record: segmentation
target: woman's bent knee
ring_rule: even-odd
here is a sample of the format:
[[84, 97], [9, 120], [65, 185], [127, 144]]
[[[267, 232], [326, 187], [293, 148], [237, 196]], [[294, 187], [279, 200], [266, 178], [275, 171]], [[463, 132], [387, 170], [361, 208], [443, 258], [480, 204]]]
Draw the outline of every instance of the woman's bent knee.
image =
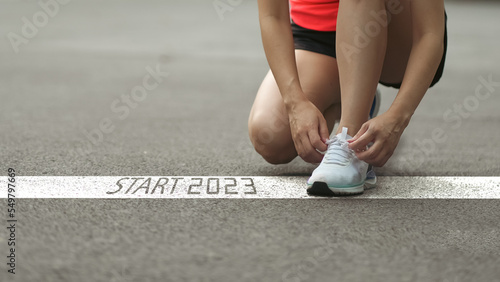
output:
[[292, 152], [288, 150], [275, 150], [272, 148], [263, 148], [257, 149], [256, 147], [256, 151], [269, 163], [275, 165], [286, 164], [292, 161], [298, 155], [294, 152]]
[[261, 119], [249, 119], [249, 135], [252, 143], [256, 151], [268, 162], [272, 164], [286, 164], [293, 160], [297, 155], [293, 142], [289, 133], [283, 130], [279, 131], [273, 130], [269, 126], [269, 122]]
[[275, 148], [272, 146], [267, 146], [263, 145], [265, 146], [255, 146], [256, 151], [269, 163], [274, 165], [285, 164], [286, 164], [292, 161], [297, 155], [294, 149], [293, 151], [292, 151], [287, 148]]

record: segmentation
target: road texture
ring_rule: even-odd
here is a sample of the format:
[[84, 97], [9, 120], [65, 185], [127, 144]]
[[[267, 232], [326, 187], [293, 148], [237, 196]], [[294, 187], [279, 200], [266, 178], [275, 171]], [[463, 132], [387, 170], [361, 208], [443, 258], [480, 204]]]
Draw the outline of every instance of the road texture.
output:
[[[182, 199], [44, 199], [22, 198], [17, 201], [17, 275], [10, 275], [4, 262], [0, 274], [0, 281], [290, 281], [500, 281], [499, 197], [475, 199], [472, 187], [467, 198], [445, 197], [433, 200], [430, 190], [452, 189], [453, 185], [419, 179], [432, 176], [493, 177], [500, 175], [500, 110], [500, 51], [499, 2], [451, 2], [447, 4], [449, 31], [448, 59], [442, 81], [428, 92], [407, 130], [395, 155], [385, 167], [377, 170], [382, 186], [368, 193], [384, 192], [384, 198], [355, 197], [300, 199], [204, 199], [200, 198]], [[288, 165], [274, 166], [267, 164], [253, 151], [247, 136], [247, 119], [254, 96], [268, 68], [260, 39], [256, 1], [88, 1], [71, 1], [51, 7], [49, 16], [37, 1], [2, 1], [0, 12], [0, 98], [0, 160], [4, 177], [9, 166], [15, 168], [20, 176], [278, 176], [304, 179], [315, 168], [297, 159]], [[390, 182], [413, 186], [415, 192], [399, 198], [389, 192]], [[382, 86], [382, 111], [387, 109], [397, 92]], [[0, 228], [0, 254], [8, 256], [8, 228]], [[500, 189], [498, 178], [494, 178], [486, 188]], [[277, 186], [262, 185], [261, 189], [281, 189]], [[214, 3], [227, 10], [216, 10]]]

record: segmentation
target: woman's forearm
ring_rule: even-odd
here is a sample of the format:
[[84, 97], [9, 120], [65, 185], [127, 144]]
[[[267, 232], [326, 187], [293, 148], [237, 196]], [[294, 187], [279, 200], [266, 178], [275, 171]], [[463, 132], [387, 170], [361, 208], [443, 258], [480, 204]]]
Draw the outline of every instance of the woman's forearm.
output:
[[265, 1], [259, 1], [259, 17], [263, 44], [266, 56], [270, 67], [279, 88], [284, 101], [287, 107], [299, 101], [307, 99], [301, 90], [295, 58], [293, 38], [288, 11], [288, 1], [282, 1], [278, 4], [274, 1], [263, 0]]
[[409, 59], [401, 87], [396, 98], [391, 106], [390, 111], [397, 114], [398, 117], [408, 122], [430, 86], [438, 68], [443, 55], [444, 43], [445, 23], [444, 0], [419, 0], [411, 2], [413, 34], [413, 44]]

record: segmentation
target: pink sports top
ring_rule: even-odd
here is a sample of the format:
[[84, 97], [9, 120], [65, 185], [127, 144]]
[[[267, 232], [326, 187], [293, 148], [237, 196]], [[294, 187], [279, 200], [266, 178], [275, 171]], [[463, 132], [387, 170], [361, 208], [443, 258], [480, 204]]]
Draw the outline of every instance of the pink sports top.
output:
[[320, 31], [336, 31], [337, 21], [337, 16], [339, 5], [339, 0], [290, 0], [291, 9], [290, 14], [293, 21], [298, 25], [305, 28]]

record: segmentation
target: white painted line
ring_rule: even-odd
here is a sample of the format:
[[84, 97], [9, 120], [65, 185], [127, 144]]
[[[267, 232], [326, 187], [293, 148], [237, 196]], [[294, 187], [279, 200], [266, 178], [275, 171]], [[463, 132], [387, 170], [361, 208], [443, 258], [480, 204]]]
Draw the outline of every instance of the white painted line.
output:
[[[133, 198], [265, 198], [279, 199], [318, 198], [307, 195], [305, 184], [307, 177], [284, 177], [218, 176], [214, 177], [200, 176], [108, 176], [101, 177], [88, 176], [16, 176], [15, 198], [106, 198], [110, 199]], [[377, 188], [365, 191], [363, 195], [348, 198], [393, 199], [500, 199], [500, 177], [379, 177]], [[7, 187], [7, 178], [3, 176], [0, 180], [0, 187]], [[1, 190], [6, 191], [1, 194], [0, 198], [7, 198], [6, 188]]]

